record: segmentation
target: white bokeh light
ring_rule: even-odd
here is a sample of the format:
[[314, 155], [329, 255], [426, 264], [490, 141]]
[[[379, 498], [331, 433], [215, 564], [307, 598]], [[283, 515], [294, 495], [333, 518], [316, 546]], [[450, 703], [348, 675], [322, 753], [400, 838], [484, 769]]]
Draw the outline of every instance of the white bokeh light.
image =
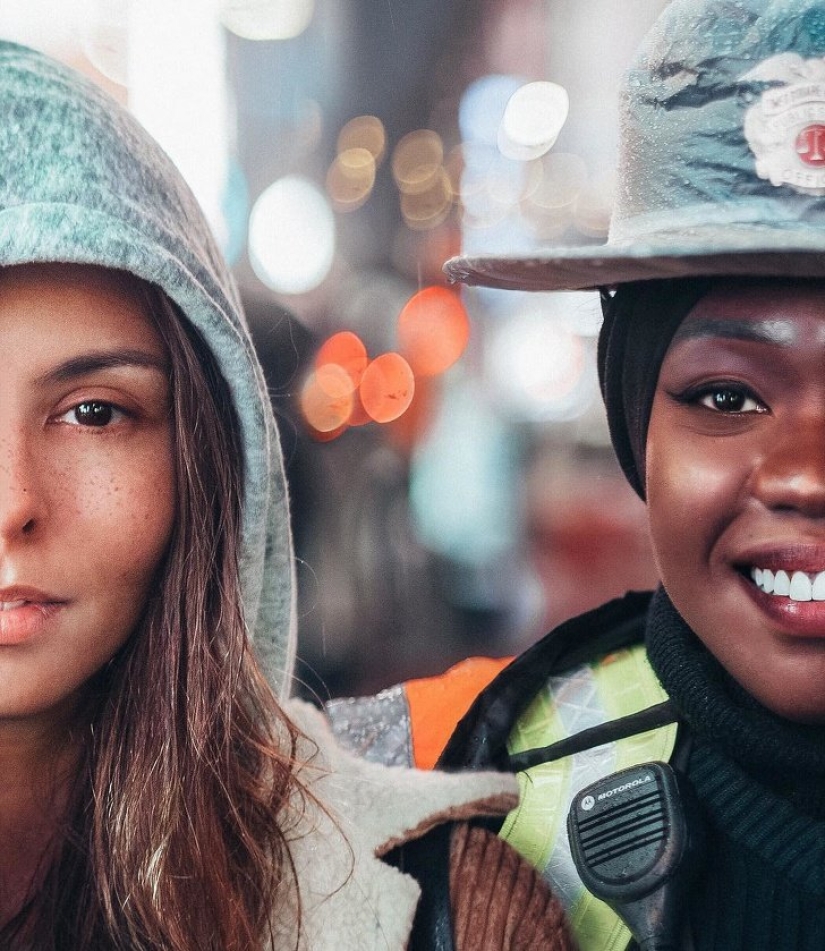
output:
[[258, 278], [271, 289], [283, 294], [300, 294], [313, 290], [321, 284], [331, 269], [335, 251], [335, 225], [333, 213], [328, 200], [314, 184], [299, 176], [287, 176], [272, 183], [255, 201], [250, 215], [248, 243], [250, 262]]
[[302, 33], [310, 24], [314, 11], [314, 0], [224, 0], [221, 6], [220, 17], [225, 27], [234, 34], [243, 38], [253, 40], [281, 40], [294, 38]]
[[79, 9], [82, 15], [79, 22], [78, 33], [83, 53], [100, 73], [115, 82], [124, 86], [128, 84], [129, 30], [129, 0], [80, 0]]
[[555, 143], [569, 113], [569, 97], [565, 88], [553, 82], [541, 81], [528, 83], [516, 90], [507, 102], [498, 132], [498, 145], [502, 153], [509, 158], [523, 160], [535, 159], [546, 153]]
[[223, 206], [229, 168], [229, 108], [225, 72], [225, 43], [216, 14], [216, 0], [129, 0], [128, 6], [128, 105], [138, 119], [171, 157], [196, 195], [221, 246], [227, 248], [227, 227]]
[[491, 334], [485, 356], [486, 371], [502, 406], [518, 418], [536, 421], [561, 421], [573, 419], [585, 412], [593, 396], [591, 367], [581, 337], [537, 308], [517, 313], [500, 322]]

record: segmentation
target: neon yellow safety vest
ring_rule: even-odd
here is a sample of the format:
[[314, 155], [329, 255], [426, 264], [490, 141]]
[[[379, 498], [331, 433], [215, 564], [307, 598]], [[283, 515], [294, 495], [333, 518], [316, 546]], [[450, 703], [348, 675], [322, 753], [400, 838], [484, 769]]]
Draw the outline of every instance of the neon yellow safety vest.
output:
[[[675, 745], [677, 727], [675, 723], [606, 744], [548, 763], [541, 764], [519, 774], [521, 798], [519, 806], [508, 815], [500, 834], [543, 873], [566, 908], [568, 919], [581, 951], [622, 951], [631, 941], [631, 933], [612, 910], [585, 889], [578, 876], [569, 848], [566, 821], [573, 796], [587, 785], [615, 771], [650, 761], [669, 761]], [[549, 745], [588, 728], [637, 712], [668, 699], [649, 663], [643, 645], [637, 645], [560, 675], [550, 677], [544, 690], [539, 693], [513, 728], [508, 745], [511, 754]]]
[[[566, 820], [574, 794], [589, 784], [613, 772], [648, 761], [669, 761], [674, 749], [677, 725], [672, 723], [650, 731], [607, 743], [518, 773], [522, 800], [506, 819], [500, 834], [543, 874], [566, 909], [568, 918], [581, 951], [624, 951], [631, 939], [630, 932], [609, 907], [586, 891], [575, 868], [568, 843]], [[458, 722], [477, 695], [507, 664], [509, 659], [469, 658], [437, 677], [403, 683], [372, 697], [335, 700], [326, 707], [335, 734], [346, 746], [366, 758], [387, 764], [431, 768]], [[557, 675], [551, 675], [512, 729], [508, 745], [510, 755], [547, 746], [583, 731], [651, 707], [668, 699], [649, 663], [642, 643]]]

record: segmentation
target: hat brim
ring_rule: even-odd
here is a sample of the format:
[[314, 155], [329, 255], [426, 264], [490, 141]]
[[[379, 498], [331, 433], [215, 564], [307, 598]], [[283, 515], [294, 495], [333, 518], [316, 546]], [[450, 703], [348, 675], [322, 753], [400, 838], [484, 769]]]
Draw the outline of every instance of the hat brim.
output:
[[715, 229], [714, 242], [705, 234], [700, 241], [694, 233], [689, 241], [674, 235], [658, 241], [641, 241], [632, 245], [611, 245], [550, 248], [533, 256], [517, 255], [458, 256], [447, 261], [444, 270], [450, 281], [493, 288], [541, 291], [566, 290], [591, 290], [636, 281], [701, 276], [743, 276], [809, 278], [825, 278], [825, 232], [813, 230], [776, 233], [764, 228], [751, 226], [736, 234], [736, 229]]

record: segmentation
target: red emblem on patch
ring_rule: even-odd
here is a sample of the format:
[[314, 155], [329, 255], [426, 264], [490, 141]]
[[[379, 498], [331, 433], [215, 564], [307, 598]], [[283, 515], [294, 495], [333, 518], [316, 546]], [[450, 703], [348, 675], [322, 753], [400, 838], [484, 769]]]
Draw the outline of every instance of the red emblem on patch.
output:
[[805, 164], [817, 167], [825, 165], [825, 125], [819, 124], [811, 124], [804, 128], [797, 137], [795, 145], [796, 151], [800, 158]]

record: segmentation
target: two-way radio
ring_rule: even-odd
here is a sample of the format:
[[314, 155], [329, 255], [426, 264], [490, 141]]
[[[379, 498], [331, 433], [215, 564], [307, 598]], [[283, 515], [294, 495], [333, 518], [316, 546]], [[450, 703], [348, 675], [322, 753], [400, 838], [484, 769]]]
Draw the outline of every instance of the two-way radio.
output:
[[575, 796], [568, 817], [568, 832], [573, 858], [586, 889], [609, 905], [626, 924], [643, 951], [684, 951], [686, 944], [686, 894], [701, 864], [705, 842], [704, 827], [695, 793], [687, 779], [664, 763], [652, 762], [619, 771], [586, 787]]

